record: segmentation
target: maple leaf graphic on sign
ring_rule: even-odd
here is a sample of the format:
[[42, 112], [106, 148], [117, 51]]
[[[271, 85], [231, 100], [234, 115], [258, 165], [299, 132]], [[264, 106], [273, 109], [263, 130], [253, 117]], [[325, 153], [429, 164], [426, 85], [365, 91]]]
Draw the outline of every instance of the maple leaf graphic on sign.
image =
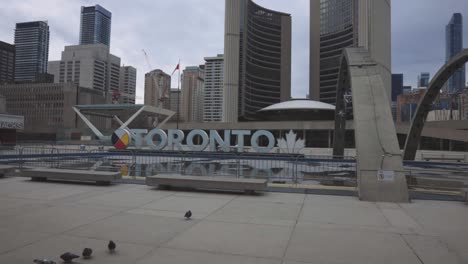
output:
[[305, 141], [302, 139], [298, 139], [296, 134], [291, 130], [286, 134], [285, 139], [283, 138], [277, 139], [278, 143], [277, 144], [278, 147], [282, 153], [286, 153], [295, 154], [300, 153], [301, 150], [305, 148]]

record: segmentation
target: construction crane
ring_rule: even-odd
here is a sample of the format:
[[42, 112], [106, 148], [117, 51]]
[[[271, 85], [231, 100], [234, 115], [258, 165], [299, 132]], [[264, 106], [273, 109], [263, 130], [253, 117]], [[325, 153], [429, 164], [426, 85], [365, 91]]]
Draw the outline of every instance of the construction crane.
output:
[[149, 71], [151, 71], [153, 69], [150, 63], [149, 58], [146, 51], [143, 49], [142, 50], [143, 54], [144, 54], [147, 65], [149, 67]]

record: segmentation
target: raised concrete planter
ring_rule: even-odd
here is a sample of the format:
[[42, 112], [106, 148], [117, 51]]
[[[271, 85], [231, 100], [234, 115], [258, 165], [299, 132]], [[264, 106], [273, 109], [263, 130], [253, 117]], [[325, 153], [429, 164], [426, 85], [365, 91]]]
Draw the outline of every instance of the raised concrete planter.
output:
[[32, 169], [26, 169], [22, 170], [19, 176], [26, 177], [31, 177], [32, 180], [43, 181], [49, 179], [69, 180], [74, 181], [88, 181], [95, 182], [101, 185], [107, 185], [114, 181], [122, 178], [121, 172], [94, 171], [88, 170], [76, 170], [64, 169], [42, 168], [34, 168]]
[[0, 178], [5, 176], [7, 174], [13, 173], [15, 169], [15, 167], [14, 166], [4, 165], [0, 165]]
[[189, 176], [167, 175], [157, 175], [146, 177], [146, 185], [151, 186], [159, 186], [160, 188], [171, 187], [176, 187], [200, 189], [228, 190], [237, 191], [243, 191], [247, 192], [264, 191], [267, 187], [267, 180], [263, 179], [253, 179], [231, 178], [201, 176]]

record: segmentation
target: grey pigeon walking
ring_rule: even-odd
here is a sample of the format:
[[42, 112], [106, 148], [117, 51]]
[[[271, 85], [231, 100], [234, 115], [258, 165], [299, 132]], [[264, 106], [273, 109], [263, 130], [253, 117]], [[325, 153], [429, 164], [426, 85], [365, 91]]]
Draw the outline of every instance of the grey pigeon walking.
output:
[[37, 264], [56, 264], [56, 262], [52, 261], [53, 260], [43, 259], [34, 259], [33, 262]]
[[85, 248], [82, 253], [83, 258], [85, 259], [89, 259], [91, 257], [92, 253], [93, 252], [91, 248]]
[[190, 210], [186, 212], [184, 216], [188, 221], [191, 217], [192, 215], [192, 213]]
[[116, 244], [111, 240], [110, 239], [108, 246], [109, 251], [113, 252], [113, 250], [114, 252], [116, 248]]
[[79, 256], [69, 252], [67, 252], [63, 254], [59, 257], [66, 263], [70, 263], [73, 262], [73, 259], [78, 258], [79, 258]]

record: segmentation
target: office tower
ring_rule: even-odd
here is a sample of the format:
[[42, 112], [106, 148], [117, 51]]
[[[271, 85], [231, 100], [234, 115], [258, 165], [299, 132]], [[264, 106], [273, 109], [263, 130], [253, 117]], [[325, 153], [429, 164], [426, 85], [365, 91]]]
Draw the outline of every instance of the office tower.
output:
[[160, 107], [165, 109], [169, 109], [170, 107], [169, 97], [171, 85], [171, 76], [165, 73], [161, 69], [157, 69], [152, 71], [145, 74], [145, 85], [144, 104], [149, 106]]
[[107, 10], [99, 5], [94, 5], [96, 6], [81, 7], [80, 35], [79, 42], [80, 45], [91, 44], [96, 44], [100, 43], [105, 45], [110, 46], [111, 24], [112, 13]]
[[430, 73], [426, 72], [422, 72], [419, 76], [418, 74], [418, 88], [427, 88], [429, 86], [430, 78]]
[[384, 0], [311, 0], [310, 9], [310, 89], [309, 93], [312, 99], [335, 104], [337, 84], [340, 67], [340, 59], [345, 48], [354, 47], [364, 47], [369, 51], [373, 59], [380, 67], [383, 80], [389, 99], [391, 95], [391, 12], [390, 1]]
[[136, 68], [135, 68], [131, 66], [122, 66], [120, 69], [120, 97], [119, 102], [125, 104], [135, 104], [136, 90], [136, 82], [137, 72]]
[[180, 119], [180, 113], [178, 113], [180, 110], [180, 102], [181, 98], [180, 93], [181, 93], [180, 89], [175, 88], [171, 88], [170, 93], [169, 102], [169, 106], [170, 104], [169, 110], [174, 111], [176, 114], [169, 120], [172, 121], [176, 121], [178, 120], [178, 116], [177, 118], [178, 114]]
[[[446, 27], [446, 62], [463, 50], [463, 19], [462, 14], [458, 13], [454, 13], [449, 23]], [[455, 93], [460, 91], [465, 88], [465, 78], [466, 80], [465, 66], [462, 68], [457, 70], [453, 75], [448, 81], [447, 83], [445, 92], [451, 93]]]
[[412, 87], [410, 86], [403, 86], [403, 94], [411, 93], [412, 89]]
[[234, 122], [246, 120], [255, 120], [258, 110], [273, 104], [290, 99], [291, 89], [291, 15], [267, 9], [256, 4], [250, 0], [225, 0], [225, 31], [224, 54], [224, 79], [223, 122]]
[[182, 77], [181, 108], [181, 115], [182, 119], [186, 122], [202, 122], [203, 118], [203, 95], [205, 67], [203, 64], [199, 66], [195, 66], [187, 67], [183, 71]]
[[403, 94], [403, 74], [392, 74], [392, 95], [391, 100], [392, 102], [396, 102], [398, 96], [402, 94]]
[[[8, 112], [17, 115], [24, 116], [24, 129], [21, 136], [29, 140], [49, 140], [80, 139], [81, 132], [90, 131], [73, 110], [72, 107], [77, 105], [100, 104], [105, 104], [109, 102], [108, 97], [102, 94], [98, 94], [92, 89], [81, 87], [77, 84], [73, 83], [40, 83], [26, 82], [23, 83], [0, 85], [0, 93], [6, 97], [7, 101]], [[94, 116], [89, 119], [99, 129], [110, 129], [109, 117]]]
[[203, 95], [203, 122], [221, 122], [223, 114], [223, 98], [224, 62], [224, 58], [222, 54], [220, 54], [215, 57], [205, 57], [205, 81]]
[[397, 118], [397, 100], [398, 96], [403, 94], [403, 74], [392, 74], [391, 93], [391, 105], [392, 115], [395, 122]]
[[15, 81], [22, 82], [34, 81], [37, 75], [47, 72], [49, 45], [49, 27], [47, 21], [37, 21], [31, 22], [17, 23], [15, 31]]
[[14, 81], [15, 65], [15, 46], [4, 42], [0, 41], [0, 84], [9, 83], [15, 82]]
[[79, 86], [88, 88], [107, 93], [111, 93], [119, 90], [120, 68], [120, 58], [109, 53], [109, 47], [103, 44], [94, 44], [90, 45], [84, 45], [66, 46], [61, 55], [61, 61], [51, 61], [49, 64], [48, 72], [54, 75], [54, 83], [66, 83], [71, 82], [79, 84]]

